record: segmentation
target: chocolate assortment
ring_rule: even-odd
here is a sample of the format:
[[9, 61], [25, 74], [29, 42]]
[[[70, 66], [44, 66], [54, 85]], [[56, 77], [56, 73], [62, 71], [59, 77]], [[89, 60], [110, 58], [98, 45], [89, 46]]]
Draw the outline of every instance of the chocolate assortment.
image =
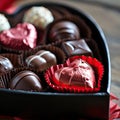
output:
[[[81, 29], [79, 25], [79, 19], [81, 18], [76, 17], [73, 22], [72, 17], [74, 18], [74, 15], [70, 14], [69, 13], [70, 16], [58, 19], [54, 16], [54, 12], [51, 11], [43, 6], [34, 7], [36, 6], [34, 6], [24, 12], [24, 14], [22, 20], [23, 23], [17, 23], [16, 27], [13, 27], [7, 30], [3, 30], [0, 34], [0, 41], [1, 45], [6, 47], [7, 48], [8, 48], [7, 52], [11, 53], [10, 48], [14, 51], [18, 50], [23, 57], [22, 59], [21, 57], [21, 66], [17, 67], [28, 67], [29, 69], [33, 69], [37, 71], [39, 73], [45, 74], [46, 76], [46, 72], [50, 67], [54, 67], [59, 65], [60, 64], [65, 64], [66, 61], [61, 61], [60, 59], [64, 56], [66, 56], [66, 60], [73, 56], [82, 56], [82, 55], [95, 57], [91, 49], [93, 46], [89, 47], [85, 39], [88, 37], [84, 38], [83, 37], [82, 32], [83, 32], [85, 28]], [[91, 67], [92, 66], [87, 63], [85, 65], [85, 61], [81, 60], [77, 59], [79, 60], [75, 60], [77, 65], [78, 62], [79, 64], [80, 65], [70, 66], [64, 67], [56, 70], [54, 74], [52, 74], [53, 77], [55, 73], [55, 79], [59, 81], [63, 84], [59, 84], [62, 88], [64, 85], [68, 85], [68, 87], [75, 86], [79, 89], [79, 87], [83, 89], [84, 88], [89, 87], [95, 92], [97, 92], [93, 90], [97, 85], [94, 84], [99, 82], [94, 74], [98, 74], [96, 70]], [[38, 81], [32, 81], [33, 78], [28, 76], [24, 73], [19, 75], [24, 76], [22, 77], [18, 77], [14, 78], [10, 84], [10, 89], [20, 89], [24, 90], [33, 89], [34, 92], [34, 89], [34, 83], [38, 83], [39, 79]], [[58, 47], [63, 53], [64, 51], [64, 55], [59, 58], [60, 63], [58, 65], [58, 59], [56, 55], [60, 56], [58, 51], [56, 54], [55, 54], [48, 50], [45, 50], [43, 46], [47, 46]], [[42, 34], [38, 31], [42, 31], [40, 30], [44, 31], [45, 41], [44, 40], [44, 45], [38, 45], [39, 41], [38, 36]], [[40, 83], [38, 89], [42, 89], [41, 85]], [[46, 77], [44, 77], [43, 80], [46, 81]], [[103, 69], [99, 72], [103, 73]], [[35, 90], [36, 91], [42, 91], [40, 90]], [[82, 90], [85, 92], [87, 91]], [[33, 86], [30, 85], [33, 84]], [[75, 63], [74, 61], [73, 64]]]
[[[32, 117], [39, 116], [43, 116], [43, 120], [46, 117], [58, 119], [62, 115], [67, 116], [71, 119], [72, 114], [76, 119], [78, 115], [79, 116], [86, 119], [92, 118], [95, 119], [105, 119], [107, 120], [109, 112], [109, 99], [110, 75], [109, 54], [103, 33], [97, 24], [81, 11], [75, 9], [66, 5], [57, 4], [53, 3], [38, 3], [22, 7], [15, 13], [11, 15], [6, 14], [2, 13], [6, 18], [8, 23], [11, 25], [7, 27], [2, 26], [0, 33], [0, 54], [1, 58], [0, 85], [0, 93], [1, 97], [0, 102], [1, 110], [0, 108], [0, 113], [9, 113], [9, 115], [18, 114], [31, 115]], [[7, 58], [10, 61], [6, 63], [6, 59], [3, 59], [3, 57]], [[11, 61], [11, 68], [10, 66], [8, 70], [8, 65]], [[27, 111], [27, 113], [21, 113], [21, 111]], [[3, 70], [4, 64], [5, 68]], [[39, 110], [36, 108], [40, 108]]]

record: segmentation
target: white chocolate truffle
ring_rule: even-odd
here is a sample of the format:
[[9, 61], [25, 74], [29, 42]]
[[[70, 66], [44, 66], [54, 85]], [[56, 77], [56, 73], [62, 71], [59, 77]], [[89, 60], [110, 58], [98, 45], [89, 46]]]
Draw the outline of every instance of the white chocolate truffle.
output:
[[26, 13], [24, 14], [23, 21], [24, 22], [28, 22], [34, 25], [39, 28], [44, 30], [47, 26], [49, 23], [53, 22], [54, 18], [51, 12], [46, 8], [42, 6], [40, 6], [36, 7], [38, 6], [30, 8], [27, 12], [26, 10]]
[[6, 17], [2, 14], [0, 14], [0, 32], [6, 30], [10, 29], [10, 25]]

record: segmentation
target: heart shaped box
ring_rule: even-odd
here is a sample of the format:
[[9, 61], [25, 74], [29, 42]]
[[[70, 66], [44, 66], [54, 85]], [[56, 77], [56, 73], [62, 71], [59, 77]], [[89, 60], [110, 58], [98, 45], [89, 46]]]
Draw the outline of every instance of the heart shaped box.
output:
[[109, 52], [105, 37], [103, 32], [100, 27], [94, 20], [91, 16], [87, 15], [83, 12], [80, 10], [66, 4], [50, 2], [37, 2], [39, 3], [34, 3], [23, 6], [17, 10], [16, 11], [15, 13], [9, 15], [5, 14], [9, 20], [12, 24], [12, 26], [14, 26], [21, 21], [21, 17], [22, 17], [24, 12], [29, 8], [33, 6], [37, 6], [54, 7], [62, 9], [66, 9], [73, 13], [74, 14], [81, 17], [87, 24], [91, 29], [92, 33], [93, 33], [92, 36], [97, 43], [99, 51], [100, 51], [100, 56], [102, 56], [102, 59], [101, 59], [105, 69], [104, 70], [104, 75], [102, 80], [101, 87], [100, 91], [95, 93], [69, 93], [49, 92], [37, 92], [21, 91], [5, 89], [1, 88], [0, 91], [0, 114], [18, 116], [31, 117], [34, 119], [38, 117], [45, 119], [47, 118], [51, 119], [52, 118], [58, 119], [59, 118], [71, 118], [75, 119], [79, 117], [79, 118], [92, 119], [108, 120], [109, 116], [109, 104], [110, 92], [111, 74], [111, 70]]

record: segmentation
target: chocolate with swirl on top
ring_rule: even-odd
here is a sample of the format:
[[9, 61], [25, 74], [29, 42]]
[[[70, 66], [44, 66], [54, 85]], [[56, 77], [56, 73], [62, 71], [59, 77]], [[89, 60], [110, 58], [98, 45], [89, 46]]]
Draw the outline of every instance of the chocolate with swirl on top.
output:
[[28, 56], [25, 60], [26, 63], [28, 67], [35, 69], [40, 72], [45, 70], [50, 67], [50, 66], [55, 65], [57, 64], [57, 60], [55, 55], [51, 52], [47, 50], [39, 50], [36, 54]]
[[23, 70], [25, 71], [18, 72], [12, 79], [10, 83], [10, 89], [22, 90], [29, 91], [38, 91], [36, 92], [42, 91], [42, 87], [40, 78], [33, 72], [29, 70]]

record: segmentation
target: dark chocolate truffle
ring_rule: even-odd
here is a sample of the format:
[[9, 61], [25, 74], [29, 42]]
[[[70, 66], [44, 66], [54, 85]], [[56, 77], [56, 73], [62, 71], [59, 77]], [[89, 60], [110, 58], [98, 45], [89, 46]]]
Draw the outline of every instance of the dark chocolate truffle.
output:
[[81, 40], [67, 41], [62, 43], [62, 48], [68, 57], [76, 55], [83, 55], [92, 56], [92, 51], [91, 50], [87, 44], [84, 39], [79, 39]]
[[80, 33], [79, 29], [76, 24], [70, 21], [66, 21], [68, 20], [64, 21], [58, 21], [55, 23], [53, 25], [50, 30], [49, 38], [50, 36], [50, 41], [54, 42], [60, 40], [66, 40], [73, 39], [71, 40], [78, 39], [80, 38]]
[[95, 78], [94, 71], [90, 65], [88, 63], [81, 59], [78, 59], [74, 61], [69, 65], [71, 66], [65, 67], [64, 67], [60, 69], [55, 72], [55, 76], [56, 80], [57, 80], [61, 83], [67, 85], [74, 86], [78, 86], [87, 87], [94, 88], [96, 81], [95, 83]]
[[22, 71], [16, 74], [12, 79], [10, 83], [10, 89], [22, 90], [31, 91], [42, 91], [42, 87], [40, 78], [33, 72], [31, 71], [25, 70], [23, 71]]
[[32, 56], [27, 57], [25, 61], [28, 67], [31, 67], [37, 70], [37, 71], [41, 71], [40, 72], [45, 70], [50, 67], [50, 66], [55, 65], [57, 64], [57, 60], [55, 55], [49, 51], [45, 50], [41, 50], [39, 51], [34, 55], [30, 55]]
[[0, 74], [4, 73], [13, 69], [13, 66], [10, 60], [7, 58], [0, 55]]

